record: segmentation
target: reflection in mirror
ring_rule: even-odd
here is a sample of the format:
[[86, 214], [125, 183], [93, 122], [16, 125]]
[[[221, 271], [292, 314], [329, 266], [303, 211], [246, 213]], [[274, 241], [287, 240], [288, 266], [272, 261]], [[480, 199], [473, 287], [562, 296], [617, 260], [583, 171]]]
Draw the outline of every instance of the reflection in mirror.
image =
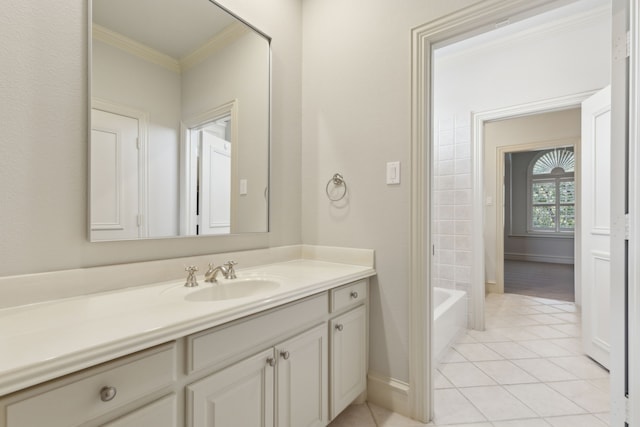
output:
[[94, 241], [224, 234], [268, 231], [268, 218], [270, 54], [269, 39], [208, 0], [92, 0], [91, 81], [90, 193], [90, 240]]

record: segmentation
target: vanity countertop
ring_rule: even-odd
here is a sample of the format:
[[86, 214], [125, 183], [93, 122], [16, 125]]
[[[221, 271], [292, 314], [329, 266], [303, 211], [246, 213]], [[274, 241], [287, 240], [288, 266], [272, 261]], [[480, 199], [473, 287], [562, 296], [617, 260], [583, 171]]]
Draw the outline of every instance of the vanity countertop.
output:
[[205, 282], [198, 276], [200, 286], [193, 288], [184, 287], [184, 280], [167, 282], [14, 307], [0, 310], [0, 396], [121, 356], [309, 296], [349, 282], [375, 275], [373, 267], [303, 259], [238, 270], [238, 278], [267, 277], [276, 279], [281, 284], [278, 288], [247, 297], [213, 301], [190, 301], [185, 297], [206, 287], [217, 286]]

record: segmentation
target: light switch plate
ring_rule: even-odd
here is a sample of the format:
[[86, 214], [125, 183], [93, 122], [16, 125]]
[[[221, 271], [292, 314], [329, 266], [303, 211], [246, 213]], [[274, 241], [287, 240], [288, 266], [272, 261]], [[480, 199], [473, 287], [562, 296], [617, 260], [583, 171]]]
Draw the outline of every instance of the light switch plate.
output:
[[388, 162], [386, 172], [386, 184], [400, 184], [400, 161], [395, 161], [393, 162]]
[[240, 179], [240, 195], [246, 195], [247, 193], [247, 180], [245, 179]]

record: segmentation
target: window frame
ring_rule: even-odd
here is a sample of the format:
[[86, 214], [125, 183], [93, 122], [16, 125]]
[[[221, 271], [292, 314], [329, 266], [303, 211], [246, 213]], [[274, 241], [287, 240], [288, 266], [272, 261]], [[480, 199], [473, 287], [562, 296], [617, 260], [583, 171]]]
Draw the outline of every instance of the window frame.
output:
[[[575, 224], [573, 229], [561, 228], [560, 223], [560, 207], [573, 206], [575, 216], [576, 199], [574, 192], [574, 203], [561, 203], [560, 198], [560, 186], [562, 182], [573, 182], [575, 192], [575, 167], [573, 172], [538, 174], [534, 175], [533, 170], [535, 165], [541, 157], [554, 150], [561, 149], [570, 149], [574, 147], [559, 147], [552, 149], [541, 150], [530, 162], [527, 173], [527, 233], [542, 236], [574, 236], [575, 230]], [[535, 228], [533, 224], [533, 209], [537, 206], [550, 206], [555, 207], [555, 229], [549, 229]], [[537, 182], [553, 182], [555, 185], [555, 199], [554, 203], [534, 203], [532, 199], [533, 197], [533, 185]], [[572, 150], [574, 157], [575, 161], [575, 151]]]

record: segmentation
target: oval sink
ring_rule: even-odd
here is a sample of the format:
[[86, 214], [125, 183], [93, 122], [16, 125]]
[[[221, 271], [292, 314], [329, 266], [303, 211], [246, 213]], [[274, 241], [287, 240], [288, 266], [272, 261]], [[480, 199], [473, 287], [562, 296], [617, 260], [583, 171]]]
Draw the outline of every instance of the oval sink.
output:
[[203, 288], [189, 294], [184, 299], [197, 302], [208, 301], [215, 301], [242, 298], [256, 295], [277, 289], [281, 284], [275, 280], [256, 278], [239, 278], [226, 281], [221, 284], [208, 284]]

